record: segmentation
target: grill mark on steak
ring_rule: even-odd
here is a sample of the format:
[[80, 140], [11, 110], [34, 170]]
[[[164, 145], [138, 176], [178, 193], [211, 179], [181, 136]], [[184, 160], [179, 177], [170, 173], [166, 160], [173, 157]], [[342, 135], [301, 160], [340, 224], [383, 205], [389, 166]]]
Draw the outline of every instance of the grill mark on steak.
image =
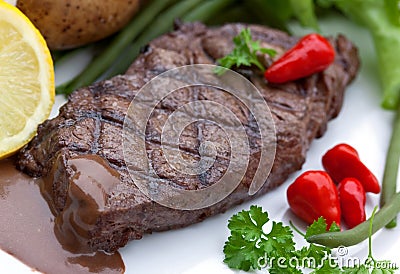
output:
[[[78, 171], [72, 169], [69, 160], [86, 155], [97, 155], [106, 159], [112, 169], [118, 171], [120, 182], [107, 195], [106, 205], [88, 234], [87, 243], [91, 249], [113, 251], [134, 239], [139, 239], [146, 233], [183, 227], [224, 211], [253, 197], [247, 194], [260, 158], [260, 133], [254, 118], [245, 106], [225, 93], [206, 88], [181, 89], [168, 96], [156, 107], [147, 125], [146, 134], [146, 148], [151, 163], [165, 183], [183, 189], [201, 189], [213, 184], [225, 172], [230, 152], [223, 145], [212, 168], [199, 176], [183, 176], [169, 167], [160, 147], [160, 123], [181, 105], [192, 100], [209, 100], [220, 103], [234, 112], [243, 124], [249, 139], [251, 157], [245, 176], [235, 191], [222, 201], [207, 208], [191, 211], [169, 209], [153, 202], [141, 193], [131, 180], [123, 159], [122, 144], [122, 130], [124, 117], [130, 102], [141, 87], [155, 76], [169, 69], [196, 63], [212, 64], [217, 59], [230, 52], [233, 47], [232, 39], [246, 24], [228, 24], [222, 27], [209, 29], [199, 23], [180, 24], [176, 31], [162, 36], [151, 42], [130, 67], [125, 75], [115, 77], [78, 90], [70, 95], [68, 103], [61, 108], [59, 116], [42, 124], [38, 130], [38, 134], [19, 154], [18, 168], [31, 175], [52, 177], [53, 183], [48, 189], [49, 200], [57, 212], [63, 212], [71, 179]], [[267, 181], [256, 195], [260, 195], [283, 183], [291, 173], [301, 168], [311, 141], [325, 132], [327, 121], [337, 116], [342, 104], [345, 87], [354, 79], [359, 66], [357, 50], [349, 40], [339, 35], [336, 39], [330, 38], [337, 52], [334, 63], [325, 71], [297, 81], [278, 85], [268, 85], [261, 74], [252, 68], [244, 70], [247, 78], [258, 88], [270, 107], [276, 125], [277, 148], [275, 161]], [[203, 122], [197, 122], [185, 129], [177, 147], [186, 157], [196, 160], [199, 156], [199, 143], [211, 139], [224, 145], [224, 140], [217, 127]], [[280, 55], [299, 40], [279, 31], [260, 26], [250, 25], [254, 39], [260, 40], [263, 47], [273, 47]], [[266, 57], [265, 64], [273, 61]], [[155, 178], [148, 177], [149, 181]]]

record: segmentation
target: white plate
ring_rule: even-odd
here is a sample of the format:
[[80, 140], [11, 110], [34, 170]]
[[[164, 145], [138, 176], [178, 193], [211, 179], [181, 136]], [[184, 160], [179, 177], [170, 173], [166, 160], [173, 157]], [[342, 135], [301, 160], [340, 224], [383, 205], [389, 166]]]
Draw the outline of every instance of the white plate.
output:
[[[288, 210], [286, 199], [286, 189], [296, 176], [305, 170], [316, 169], [321, 169], [321, 157], [327, 149], [340, 142], [345, 142], [355, 147], [359, 152], [361, 159], [375, 174], [378, 178], [382, 178], [385, 156], [391, 131], [391, 124], [394, 116], [392, 112], [381, 110], [380, 105], [381, 92], [378, 75], [376, 57], [371, 39], [367, 31], [337, 16], [332, 16], [321, 21], [322, 30], [324, 34], [344, 33], [356, 43], [359, 48], [362, 62], [362, 67], [360, 73], [355, 81], [347, 90], [343, 108], [338, 118], [329, 123], [328, 130], [322, 138], [314, 141], [308, 153], [303, 169], [290, 177], [285, 184], [260, 198], [233, 208], [226, 213], [208, 219], [203, 222], [183, 229], [147, 235], [141, 240], [131, 242], [121, 251], [126, 267], [126, 274], [190, 274], [201, 273], [216, 274], [245, 273], [231, 270], [222, 262], [223, 258], [222, 248], [228, 236], [227, 221], [233, 214], [243, 209], [248, 209], [252, 203], [262, 206], [268, 212], [271, 219], [287, 223], [295, 218]], [[376, 259], [390, 259], [400, 267], [400, 225], [391, 230], [382, 230], [373, 236], [373, 249]], [[32, 273], [30, 269], [8, 255], [0, 252], [0, 273]], [[87, 62], [88, 58], [84, 55], [56, 69], [56, 83], [61, 83], [76, 73], [78, 65]], [[348, 257], [364, 260], [367, 255], [367, 242], [348, 249]], [[378, 204], [379, 199], [377, 195], [368, 194], [367, 201], [367, 214], [371, 213], [373, 207]], [[57, 109], [64, 101], [63, 97], [58, 96], [53, 115], [57, 114]]]

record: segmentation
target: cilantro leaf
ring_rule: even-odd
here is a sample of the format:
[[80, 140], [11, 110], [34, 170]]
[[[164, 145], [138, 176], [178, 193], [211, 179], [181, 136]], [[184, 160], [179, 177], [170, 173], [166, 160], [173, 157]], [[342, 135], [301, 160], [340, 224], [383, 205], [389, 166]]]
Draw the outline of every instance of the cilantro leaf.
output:
[[231, 231], [231, 235], [229, 237], [227, 242], [225, 243], [224, 250], [225, 257], [224, 262], [228, 264], [229, 267], [247, 271], [251, 269], [260, 269], [259, 259], [263, 259], [265, 251], [260, 248], [259, 244], [264, 234], [263, 227], [269, 220], [267, 213], [262, 211], [262, 207], [252, 206], [251, 205], [250, 210], [244, 210], [231, 217], [228, 223], [228, 227]]
[[305, 237], [307, 238], [311, 236], [321, 234], [326, 232], [327, 230], [327, 225], [325, 220], [322, 216], [315, 221], [307, 228]]
[[341, 273], [350, 274], [369, 274], [370, 272], [368, 268], [364, 265], [362, 263], [362, 265], [350, 267], [343, 267], [343, 270], [342, 268]]
[[261, 245], [266, 252], [270, 255], [277, 257], [282, 256], [282, 257], [295, 250], [295, 244], [293, 238], [293, 233], [289, 226], [283, 226], [282, 222], [276, 223], [278, 222], [273, 222], [272, 229], [267, 235], [267, 240], [262, 242]]
[[[362, 264], [349, 266], [347, 265], [339, 265], [337, 261], [331, 257], [331, 248], [324, 246], [312, 243], [297, 250], [295, 246], [293, 231], [289, 226], [285, 226], [280, 222], [272, 221], [271, 229], [269, 233], [264, 232], [263, 228], [270, 220], [267, 212], [263, 212], [261, 207], [255, 206], [251, 206], [249, 210], [244, 210], [231, 217], [228, 223], [228, 227], [231, 233], [226, 242], [223, 250], [225, 255], [224, 261], [229, 267], [247, 271], [254, 269], [261, 269], [266, 267], [271, 274], [279, 274], [283, 273], [292, 274], [298, 274], [305, 270], [312, 270], [311, 274], [337, 274], [341, 273], [354, 274], [362, 274], [395, 273], [397, 266], [389, 261], [378, 261], [373, 258], [371, 245], [372, 223], [376, 209], [376, 207], [370, 219], [369, 242], [369, 254], [367, 260]], [[309, 226], [304, 234], [293, 226], [296, 231], [298, 232], [306, 239], [311, 236], [327, 232], [327, 224], [325, 218], [321, 217]], [[330, 232], [340, 231], [340, 227], [333, 222], [329, 229]]]
[[308, 268], [315, 269], [325, 269], [328, 267], [324, 265], [326, 261], [328, 255], [331, 254], [331, 249], [324, 246], [322, 246], [314, 244], [310, 244], [309, 246], [305, 246], [300, 250], [296, 251], [296, 254], [298, 258], [298, 260], [302, 262], [303, 266]]
[[231, 268], [239, 269], [247, 271], [251, 269], [259, 269], [258, 260], [264, 256], [263, 251], [257, 247], [257, 241], [249, 241], [244, 239], [243, 235], [237, 232], [233, 231], [227, 242], [225, 243], [224, 250], [225, 257], [224, 262]]
[[337, 232], [341, 231], [340, 226], [335, 223], [337, 222], [333, 222], [330, 227], [329, 230], [329, 232]]
[[280, 265], [275, 263], [275, 264], [272, 265], [270, 269], [268, 269], [268, 272], [271, 274], [298, 274], [302, 273], [302, 271], [294, 267], [292, 267], [289, 265], [285, 265], [285, 267], [283, 267]]
[[[225, 256], [224, 261], [229, 267], [242, 270], [248, 271], [252, 269], [260, 269], [267, 266], [269, 273], [282, 273], [295, 274], [302, 273], [301, 268], [308, 268], [315, 269], [316, 273], [322, 273], [331, 269], [337, 269], [336, 265], [326, 264], [327, 255], [332, 253], [330, 248], [314, 244], [304, 247], [300, 250], [296, 250], [295, 245], [293, 231], [289, 226], [284, 226], [282, 222], [278, 222], [272, 221], [271, 229], [268, 233], [264, 232], [263, 228], [270, 220], [267, 212], [263, 212], [262, 208], [257, 206], [251, 206], [249, 210], [244, 210], [232, 216], [228, 223], [228, 227], [231, 233], [224, 245], [224, 252]], [[311, 225], [307, 230], [307, 235], [311, 235], [326, 232], [327, 225], [325, 219], [321, 218]], [[306, 262], [306, 265], [297, 265], [296, 262]]]
[[228, 228], [232, 231], [237, 232], [244, 236], [244, 239], [249, 241], [259, 239], [264, 233], [262, 227], [269, 221], [268, 214], [262, 211], [262, 208], [257, 206], [251, 206], [249, 211], [244, 210], [235, 215], [229, 220], [228, 224]]
[[215, 70], [216, 73], [220, 75], [224, 73], [226, 69], [223, 68], [230, 68], [234, 66], [236, 67], [256, 65], [260, 70], [264, 72], [265, 70], [264, 66], [259, 60], [257, 55], [258, 53], [271, 55], [271, 57], [275, 56], [276, 52], [275, 50], [268, 48], [262, 48], [259, 41], [253, 41], [252, 39], [251, 32], [249, 28], [244, 28], [239, 34], [233, 38], [233, 42], [235, 46], [231, 53], [217, 60], [217, 63], [222, 67]]
[[[338, 268], [337, 264], [333, 264], [326, 260], [331, 253], [331, 249], [324, 246], [311, 243], [308, 247], [303, 247], [298, 254], [300, 259], [308, 259], [312, 258], [312, 261], [305, 260], [305, 261], [311, 263], [305, 267], [316, 269], [313, 273], [328, 273], [324, 272], [328, 269], [334, 273]], [[327, 225], [326, 220], [322, 217], [320, 217], [309, 226], [306, 231], [306, 234], [304, 235], [305, 239], [310, 236], [319, 234], [327, 232]], [[332, 232], [336, 231], [340, 231], [340, 227], [333, 221], [329, 230]]]
[[273, 222], [271, 231], [267, 234], [263, 231], [263, 226], [269, 221], [268, 214], [262, 211], [262, 207], [251, 206], [249, 210], [244, 210], [236, 214], [229, 220], [228, 224], [231, 234], [225, 244], [224, 249], [225, 258], [224, 261], [230, 267], [247, 271], [251, 269], [262, 269], [262, 261], [274, 256], [286, 256], [295, 250], [293, 238], [293, 234], [290, 228], [280, 223]]
[[322, 262], [322, 266], [319, 267], [312, 272], [310, 273], [315, 274], [328, 274], [326, 273], [333, 274], [339, 274], [343, 273], [341, 269], [336, 265], [332, 265], [332, 264], [329, 260], [325, 260]]
[[328, 231], [327, 226], [326, 220], [322, 217], [320, 217], [315, 221], [307, 228], [305, 237], [306, 239], [311, 236], [320, 234], [328, 232], [327, 231], [332, 232], [340, 231], [340, 228], [334, 221], [331, 225]]

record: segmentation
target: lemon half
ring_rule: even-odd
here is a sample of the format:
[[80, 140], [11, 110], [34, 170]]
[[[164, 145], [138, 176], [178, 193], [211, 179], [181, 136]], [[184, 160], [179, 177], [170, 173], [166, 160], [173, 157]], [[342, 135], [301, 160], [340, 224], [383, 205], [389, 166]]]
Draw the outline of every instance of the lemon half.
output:
[[52, 59], [48, 48], [44, 39], [40, 33], [23, 13], [13, 6], [1, 0], [0, 1], [0, 159], [7, 157], [18, 150], [33, 138], [36, 132], [38, 125], [48, 118], [54, 103], [55, 90], [54, 85], [54, 69]]

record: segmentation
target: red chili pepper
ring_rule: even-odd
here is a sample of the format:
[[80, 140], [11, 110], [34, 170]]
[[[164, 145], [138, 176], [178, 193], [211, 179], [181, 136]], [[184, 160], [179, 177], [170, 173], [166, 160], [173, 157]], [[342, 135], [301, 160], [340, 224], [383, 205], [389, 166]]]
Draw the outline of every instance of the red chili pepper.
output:
[[322, 216], [326, 219], [328, 226], [330, 226], [332, 222], [336, 222], [336, 224], [340, 225], [341, 213], [337, 187], [336, 186], [328, 174], [324, 171], [307, 171], [299, 176], [287, 189], [287, 198], [290, 206], [294, 213], [309, 224], [310, 224], [315, 220]]
[[362, 185], [357, 179], [353, 178], [345, 178], [339, 183], [338, 188], [339, 193], [341, 210], [343, 219], [350, 229], [357, 225], [366, 220], [365, 208], [366, 198], [366, 194]]
[[267, 80], [272, 83], [282, 83], [299, 79], [324, 70], [334, 61], [335, 55], [335, 50], [327, 39], [318, 34], [308, 34], [299, 40], [295, 46], [286, 52], [267, 69], [264, 75]]
[[379, 183], [377, 179], [374, 175], [360, 160], [357, 151], [352, 147], [346, 144], [339, 144], [334, 147], [326, 152], [322, 159], [322, 163], [324, 168], [336, 183], [338, 183], [345, 178], [353, 177], [360, 181], [364, 188], [365, 192], [380, 193], [380, 187]]

